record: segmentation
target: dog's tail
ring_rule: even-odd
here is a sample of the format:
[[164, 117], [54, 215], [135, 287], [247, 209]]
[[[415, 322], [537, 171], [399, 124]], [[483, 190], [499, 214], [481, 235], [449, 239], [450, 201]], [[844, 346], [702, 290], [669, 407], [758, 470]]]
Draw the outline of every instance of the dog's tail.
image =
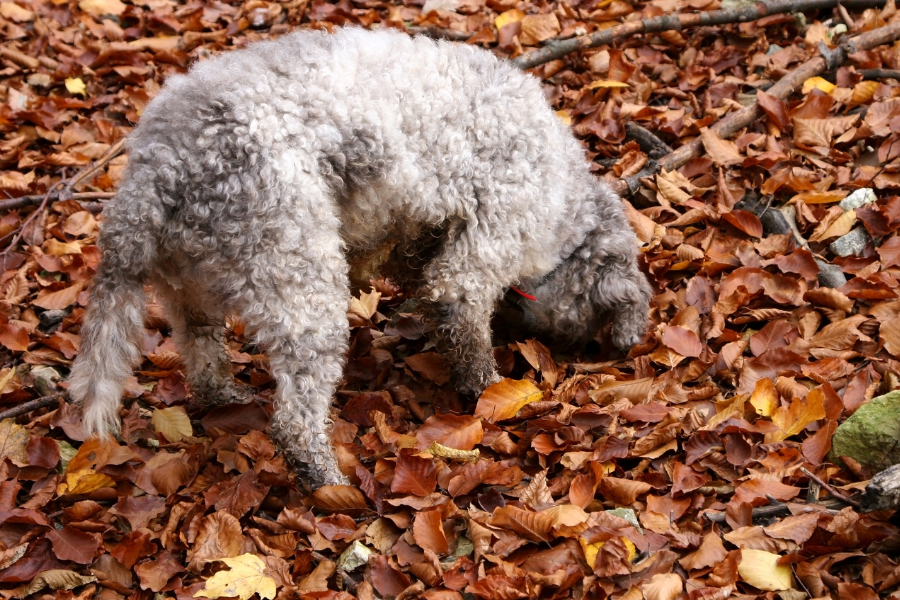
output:
[[94, 279], [90, 299], [81, 331], [81, 348], [72, 368], [69, 380], [69, 396], [82, 405], [85, 434], [97, 434], [102, 438], [119, 429], [118, 409], [125, 383], [141, 356], [140, 349], [146, 305], [144, 285], [150, 266], [155, 262], [157, 250], [158, 215], [160, 205], [151, 186], [141, 189], [134, 185], [125, 185], [106, 212], [99, 242], [102, 252], [102, 257], [98, 272]]

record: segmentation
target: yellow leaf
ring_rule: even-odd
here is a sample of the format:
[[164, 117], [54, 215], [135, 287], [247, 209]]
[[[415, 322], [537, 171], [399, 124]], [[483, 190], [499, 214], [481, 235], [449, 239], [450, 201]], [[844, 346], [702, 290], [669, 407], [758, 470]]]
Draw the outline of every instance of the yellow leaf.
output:
[[479, 399], [475, 411], [475, 416], [482, 418], [492, 423], [513, 418], [521, 408], [528, 404], [543, 399], [543, 393], [532, 382], [525, 380], [514, 380], [506, 378], [486, 388]]
[[628, 83], [611, 80], [596, 80], [587, 86], [588, 89], [607, 88], [618, 88], [631, 87]]
[[151, 422], [155, 431], [163, 434], [170, 442], [178, 442], [185, 438], [193, 435], [192, 427], [188, 416], [182, 407], [177, 406], [161, 409], [154, 409], [151, 419]]
[[857, 219], [855, 210], [848, 210], [839, 217], [820, 235], [811, 237], [809, 241], [823, 241], [833, 237], [839, 237], [848, 233], [856, 223]]
[[12, 418], [0, 421], [0, 462], [5, 458], [11, 459], [13, 463], [24, 466], [28, 464], [26, 453], [26, 446], [29, 439], [29, 434], [23, 426], [16, 424]]
[[220, 571], [206, 581], [203, 589], [194, 594], [194, 597], [218, 598], [223, 597], [237, 597], [243, 600], [248, 600], [255, 594], [264, 599], [274, 599], [276, 592], [276, 583], [274, 579], [266, 575], [264, 561], [252, 554], [245, 554], [231, 558], [225, 558], [219, 559], [232, 569], [225, 571]]
[[809, 94], [814, 88], [829, 94], [837, 87], [835, 85], [820, 77], [813, 77], [806, 80], [803, 85], [802, 92], [804, 94]]
[[866, 80], [868, 81], [861, 81], [854, 86], [851, 97], [847, 105], [848, 109], [867, 102], [872, 99], [880, 84], [878, 81]]
[[773, 591], [791, 590], [793, 581], [790, 565], [778, 565], [779, 555], [760, 550], [748, 549], [741, 549], [741, 561], [738, 567], [738, 572], [742, 580], [760, 590]]
[[[597, 556], [604, 543], [603, 541], [591, 543], [587, 542], [586, 538], [579, 537], [579, 542], [584, 552], [586, 561], [592, 569], [595, 567]], [[624, 537], [620, 537], [628, 551], [628, 560], [633, 561], [636, 556], [636, 547], [631, 541]]]
[[781, 431], [766, 434], [764, 443], [771, 443], [784, 440], [803, 431], [810, 424], [826, 417], [826, 411], [824, 405], [825, 397], [824, 393], [818, 390], [813, 390], [804, 398], [797, 398], [792, 401], [789, 407], [779, 407], [772, 416], [772, 421]]
[[69, 494], [86, 494], [107, 487], [112, 487], [116, 484], [109, 476], [97, 473], [90, 469], [86, 469], [68, 473], [66, 473], [66, 482], [60, 485], [57, 491], [58, 495]]
[[771, 416], [780, 407], [779, 396], [773, 381], [769, 378], [761, 378], [757, 382], [753, 393], [750, 398], [750, 402], [754, 407], [758, 415]]
[[65, 81], [65, 86], [68, 91], [72, 94], [79, 94], [86, 97], [86, 88], [85, 84], [81, 78], [67, 78]]
[[75, 241], [67, 243], [61, 242], [52, 237], [51, 239], [46, 242], [43, 247], [45, 254], [59, 256], [82, 253], [82, 243], [78, 241]]
[[572, 119], [568, 111], [564, 110], [555, 111], [557, 116], [564, 125], [568, 126], [572, 126]]
[[506, 25], [521, 21], [525, 18], [525, 13], [517, 9], [513, 9], [500, 14], [495, 20], [495, 25], [498, 31]]

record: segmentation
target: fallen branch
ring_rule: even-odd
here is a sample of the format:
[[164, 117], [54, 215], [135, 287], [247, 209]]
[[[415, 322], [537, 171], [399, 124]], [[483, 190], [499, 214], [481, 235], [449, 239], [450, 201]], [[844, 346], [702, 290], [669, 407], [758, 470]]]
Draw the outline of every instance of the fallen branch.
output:
[[[846, 506], [845, 502], [835, 499], [829, 499], [817, 504], [789, 503], [774, 503], [769, 505], [753, 508], [751, 513], [754, 520], [766, 518], [783, 516], [792, 513], [791, 506], [798, 507], [808, 506], [812, 510], [819, 510], [823, 508], [826, 510], [840, 510]], [[726, 512], [702, 512], [702, 516], [708, 520], [715, 523], [726, 523]]]
[[[65, 189], [51, 192], [50, 196], [54, 201], [60, 199], [64, 194], [66, 199], [83, 200], [108, 200], [115, 197], [115, 192], [78, 192], [65, 195]], [[37, 194], [35, 195], [25, 196], [4, 200], [0, 200], [0, 211], [5, 211], [41, 203], [46, 194]]]
[[[610, 44], [617, 40], [637, 34], [677, 31], [690, 27], [720, 25], [751, 21], [773, 14], [800, 12], [837, 6], [839, 0], [771, 0], [736, 9], [673, 14], [627, 22], [592, 34], [550, 43], [545, 47], [518, 57], [512, 60], [513, 64], [523, 69], [528, 69], [562, 57], [575, 51]], [[842, 5], [853, 7], [863, 7], [880, 6], [884, 4], [884, 0], [843, 0]]]
[[631, 121], [625, 123], [626, 139], [632, 139], [636, 141], [643, 152], [647, 153], [650, 158], [658, 159], [673, 152], [672, 148], [670, 147], [652, 132], [641, 126]]
[[[849, 54], [874, 48], [894, 41], [900, 38], [900, 23], [895, 23], [852, 37], [833, 50], [827, 52], [827, 57], [819, 56], [808, 60], [788, 73], [766, 92], [784, 101], [809, 78], [816, 76], [829, 69], [836, 69], [844, 63]], [[756, 100], [742, 109], [728, 114], [708, 128], [723, 139], [731, 137], [739, 131], [761, 118], [764, 114]], [[700, 155], [703, 148], [700, 136], [659, 160], [659, 168], [670, 172], [680, 167], [693, 157]], [[628, 182], [620, 180], [613, 185], [616, 192], [623, 196], [630, 193]]]
[[[762, 202], [758, 194], [754, 191], [748, 191], [743, 198], [736, 204], [735, 208], [750, 212], [759, 218], [763, 226], [764, 231], [768, 234], [790, 235], [797, 246], [810, 250], [807, 242], [800, 233], [796, 224], [795, 210], [793, 206], [778, 208], [769, 206], [767, 202]], [[819, 268], [818, 280], [821, 287], [838, 288], [847, 283], [847, 279], [839, 267], [819, 258], [813, 257]]]
[[471, 38], [474, 34], [470, 32], [466, 32], [431, 26], [426, 27], [414, 26], [409, 26], [404, 29], [412, 35], [423, 35], [435, 39], [443, 39], [463, 42]]
[[861, 500], [862, 510], [866, 511], [881, 510], [890, 510], [900, 508], [900, 465], [894, 465], [874, 476], [866, 488]]
[[900, 70], [883, 69], [878, 68], [874, 69], [863, 69], [858, 71], [864, 79], [872, 80], [879, 79], [891, 79], [900, 80]]
[[11, 418], [15, 418], [33, 411], [58, 404], [59, 400], [65, 398], [66, 393], [58, 393], [38, 398], [13, 407], [4, 411], [0, 412], [0, 421]]

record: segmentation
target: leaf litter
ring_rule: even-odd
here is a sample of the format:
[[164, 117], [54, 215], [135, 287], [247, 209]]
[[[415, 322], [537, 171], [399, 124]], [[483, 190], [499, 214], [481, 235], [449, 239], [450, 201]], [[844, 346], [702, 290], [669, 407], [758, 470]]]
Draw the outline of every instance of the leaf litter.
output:
[[[237, 379], [258, 392], [254, 403], [203, 410], [192, 403], [162, 310], [152, 303], [142, 346], [144, 361], [126, 387], [121, 440], [85, 440], [76, 408], [61, 402], [0, 423], [0, 595], [6, 598], [325, 598], [596, 598], [670, 600], [681, 597], [873, 598], [899, 595], [898, 525], [891, 511], [864, 514], [833, 500], [803, 469], [852, 497], [872, 477], [874, 467], [828, 455], [836, 427], [873, 398], [900, 387], [900, 252], [900, 74], [882, 73], [900, 67], [897, 44], [858, 52], [839, 68], [810, 79], [785, 102], [765, 92], [774, 82], [847, 32], [854, 34], [897, 22], [900, 16], [890, 1], [884, 6], [773, 14], [755, 21], [641, 35], [551, 60], [534, 68], [558, 116], [582, 139], [596, 175], [612, 182], [641, 173], [653, 152], [625, 124], [638, 124], [671, 148], [700, 138], [702, 151], [677, 170], [646, 175], [624, 206], [642, 244], [642, 262], [656, 290], [650, 331], [627, 357], [611, 352], [606, 330], [580, 354], [553, 353], [538, 340], [518, 339], [499, 326], [495, 354], [504, 379], [472, 403], [456, 394], [404, 291], [381, 279], [355, 297], [349, 315], [354, 326], [345, 384], [336, 397], [333, 435], [342, 469], [354, 484], [306, 492], [294, 482], [265, 433], [273, 387], [264, 356], [246, 339], [241, 322], [229, 322], [227, 345]], [[104, 201], [116, 190], [126, 158], [112, 154], [166, 79], [198, 60], [302, 27], [400, 27], [483, 46], [512, 59], [552, 42], [659, 15], [720, 9], [719, 0], [602, 1], [535, 3], [506, 0], [390, 3], [377, 1], [205, 2], [86, 0], [76, 3], [19, 0], [0, 2], [0, 98], [0, 190], [11, 200], [32, 194], [38, 199], [4, 208], [0, 223], [0, 406], [9, 408], [52, 393], [76, 354], [89, 284], [100, 257], [95, 241]], [[726, 140], [709, 127], [756, 98], [765, 116]], [[749, 199], [789, 217], [790, 230], [773, 231]], [[98, 160], [102, 165], [36, 211], [40, 199]], [[847, 282], [830, 288], [819, 281], [824, 263], [838, 268]], [[851, 253], [835, 250], [846, 236], [855, 236]]]

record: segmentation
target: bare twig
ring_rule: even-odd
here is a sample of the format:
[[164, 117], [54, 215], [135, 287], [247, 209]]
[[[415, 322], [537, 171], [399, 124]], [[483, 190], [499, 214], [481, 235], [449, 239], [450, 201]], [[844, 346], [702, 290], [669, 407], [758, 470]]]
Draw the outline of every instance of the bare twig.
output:
[[893, 79], [900, 80], [900, 70], [882, 69], [878, 68], [876, 69], [864, 69], [857, 71], [862, 75], [864, 79]]
[[651, 158], [660, 158], [674, 151], [652, 132], [632, 121], [625, 123], [626, 138], [635, 140], [643, 151], [647, 153]]
[[[5, 211], [41, 203], [46, 194], [38, 194], [36, 195], [24, 196], [0, 201], [0, 211]], [[66, 196], [67, 199], [82, 200], [107, 200], [115, 197], [115, 192], [76, 192]], [[55, 200], [65, 193], [62, 191], [53, 191], [51, 194], [51, 199]]]
[[422, 35], [436, 39], [445, 39], [455, 41], [465, 41], [472, 37], [473, 33], [458, 31], [432, 26], [427, 27], [409, 26], [405, 28], [407, 32], [414, 35]]
[[[752, 21], [768, 15], [790, 12], [796, 12], [833, 7], [838, 4], [838, 0], [771, 0], [767, 2], [761, 2], [738, 9], [674, 14], [628, 22], [587, 35], [552, 43], [538, 50], [523, 55], [511, 61], [518, 67], [528, 69], [562, 57], [575, 51], [607, 44], [632, 35], [642, 33], [655, 33], [674, 30], [679, 30], [689, 27], [719, 25]], [[853, 7], [882, 6], [885, 0], [844, 0], [843, 5]]]
[[824, 489], [837, 499], [857, 509], [861, 508], [860, 504], [856, 501], [850, 498], [820, 478], [804, 467], [800, 467], [800, 471], [812, 481], [818, 484], [823, 489]]
[[20, 404], [4, 411], [0, 412], [0, 421], [11, 418], [15, 418], [33, 411], [58, 404], [59, 400], [66, 397], [66, 393], [58, 393], [45, 396]]
[[[791, 513], [791, 508], [792, 504], [783, 503], [779, 503], [758, 507], [752, 509], [752, 518], [756, 519], [786, 515]], [[846, 503], [836, 499], [830, 499], [817, 504], [810, 504], [810, 510], [838, 510], [844, 507]], [[726, 522], [726, 516], [725, 512], [705, 512], [701, 515], [711, 522], [720, 523]], [[804, 506], [800, 503], [796, 503], [792, 506]]]
[[[808, 79], [818, 75], [828, 69], [835, 69], [845, 61], [848, 55], [860, 51], [867, 50], [900, 39], [900, 23], [895, 23], [852, 37], [841, 44], [827, 59], [821, 56], [810, 59], [791, 71], [769, 89], [767, 93], [782, 100], [786, 99]], [[711, 126], [710, 130], [722, 138], [728, 138], [762, 117], [763, 113], [757, 101], [740, 110], [728, 114]], [[699, 155], [703, 147], [700, 136], [680, 147], [672, 153], [659, 160], [659, 167], [668, 171], [676, 169], [685, 164], [691, 158]], [[628, 182], [620, 180], [612, 186], [618, 194], [623, 195], [630, 193]]]
[[114, 158], [120, 154], [123, 149], [127, 139], [123, 137], [109, 148], [105, 154], [92, 165], [75, 176], [68, 185], [68, 189], [74, 189], [82, 182], [95, 174]]

